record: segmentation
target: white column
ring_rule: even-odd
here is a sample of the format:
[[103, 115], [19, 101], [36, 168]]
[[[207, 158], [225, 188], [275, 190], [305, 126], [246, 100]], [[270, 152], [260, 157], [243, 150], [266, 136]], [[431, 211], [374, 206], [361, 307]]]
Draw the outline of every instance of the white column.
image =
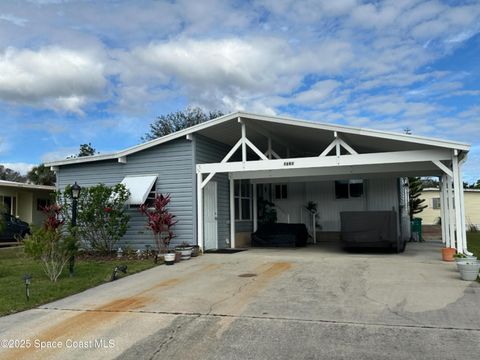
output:
[[445, 206], [445, 192], [444, 175], [443, 175], [439, 178], [439, 182], [440, 204], [440, 217], [441, 221], [442, 239], [442, 243], [446, 244], [446, 238], [447, 234], [446, 227]]
[[461, 202], [460, 193], [463, 188], [463, 184], [460, 184], [459, 172], [458, 155], [453, 155], [453, 161], [452, 165], [454, 178], [454, 197], [455, 211], [456, 233], [456, 240], [457, 246], [456, 248], [458, 253], [463, 253], [464, 237], [462, 231], [462, 218], [461, 220], [462, 214], [461, 208], [462, 206]]
[[230, 179], [229, 187], [230, 207], [230, 244], [231, 248], [235, 248], [235, 213], [234, 184], [234, 180]]
[[197, 173], [197, 244], [202, 250], [204, 246], [203, 241], [203, 227], [204, 223], [203, 216], [203, 190], [201, 186], [202, 180], [203, 180], [203, 176], [201, 173]]
[[257, 184], [253, 184], [252, 194], [253, 196], [252, 195], [253, 219], [253, 229], [254, 233], [256, 231], [258, 227], [258, 223], [257, 204]]
[[466, 230], [466, 218], [465, 205], [464, 196], [463, 175], [463, 165], [464, 161], [463, 161], [459, 163], [459, 173], [460, 195], [460, 200], [461, 222], [461, 229], [463, 240], [463, 249], [464, 253], [468, 253]]
[[447, 182], [447, 195], [448, 207], [448, 211], [447, 218], [448, 216], [449, 233], [449, 237], [450, 243], [446, 245], [448, 246], [446, 247], [451, 247], [456, 248], [455, 239], [455, 233], [454, 229], [455, 227], [455, 221], [453, 205], [453, 198], [452, 179], [450, 176], [446, 176]]
[[244, 164], [247, 160], [246, 143], [246, 126], [243, 120], [241, 123], [241, 130], [242, 148], [242, 161]]

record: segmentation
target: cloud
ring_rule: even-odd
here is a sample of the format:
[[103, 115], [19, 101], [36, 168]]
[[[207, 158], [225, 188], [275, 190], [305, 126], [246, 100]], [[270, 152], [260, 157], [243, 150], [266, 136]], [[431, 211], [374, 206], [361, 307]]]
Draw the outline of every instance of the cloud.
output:
[[0, 20], [3, 20], [11, 23], [18, 26], [23, 27], [24, 27], [28, 20], [23, 18], [18, 17], [11, 14], [0, 14]]
[[1, 165], [5, 166], [5, 167], [19, 172], [20, 174], [25, 175], [35, 166], [37, 165], [35, 164], [33, 164], [21, 162], [17, 162], [15, 163], [2, 163]]
[[53, 151], [52, 151], [45, 153], [41, 156], [41, 160], [43, 163], [50, 162], [52, 161], [65, 159], [70, 156], [74, 155], [78, 153], [78, 147], [60, 147]]
[[107, 81], [105, 77], [103, 64], [96, 59], [94, 55], [87, 52], [56, 47], [48, 47], [36, 50], [9, 48], [0, 54], [0, 99], [6, 102], [24, 104], [74, 112], [81, 112], [82, 107], [88, 98], [101, 98], [107, 85]]

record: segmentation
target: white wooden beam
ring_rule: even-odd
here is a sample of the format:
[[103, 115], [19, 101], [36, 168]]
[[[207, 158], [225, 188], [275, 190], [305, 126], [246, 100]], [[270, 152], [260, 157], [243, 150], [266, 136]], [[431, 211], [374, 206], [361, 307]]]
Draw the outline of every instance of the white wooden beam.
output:
[[230, 244], [231, 248], [235, 248], [235, 213], [234, 192], [234, 180], [230, 178], [229, 183], [229, 206], [230, 212], [229, 210], [230, 216]]
[[197, 173], [197, 244], [202, 250], [204, 246], [203, 241], [203, 227], [204, 223], [203, 218], [203, 190], [201, 185], [203, 176], [201, 173]]
[[246, 142], [246, 127], [245, 122], [238, 118], [238, 120], [241, 124], [241, 138], [242, 144], [241, 142], [242, 150], [242, 162], [245, 163], [246, 163], [247, 159]]
[[452, 178], [448, 176], [447, 177], [447, 191], [448, 211], [448, 215], [447, 215], [449, 219], [448, 226], [449, 224], [449, 234], [450, 244], [448, 244], [448, 247], [452, 247], [456, 248], [455, 241], [455, 225], [454, 206], [453, 201]]
[[187, 134], [186, 137], [187, 140], [192, 141], [193, 139], [193, 134], [189, 133], [191, 134]]
[[332, 149], [336, 146], [337, 142], [337, 141], [336, 137], [327, 147], [319, 156], [319, 157], [323, 157], [328, 155]]
[[423, 162], [437, 160], [443, 160], [447, 157], [449, 152], [441, 150], [415, 150], [413, 151], [402, 151], [364, 154], [350, 155], [343, 155], [336, 157], [309, 157], [285, 159], [267, 160], [259, 160], [240, 162], [197, 164], [197, 172], [204, 173], [209, 173], [214, 171], [221, 172], [255, 171], [264, 170], [297, 169], [339, 166], [351, 166], [366, 165], [397, 164], [415, 162]]
[[342, 139], [340, 138], [338, 138], [338, 140], [341, 146], [351, 154], [354, 155], [354, 154], [358, 154], [355, 150]]
[[[240, 139], [232, 148], [227, 154], [221, 161], [221, 163], [224, 163], [228, 161], [238, 149], [242, 144], [242, 140]], [[211, 179], [215, 176], [216, 172], [211, 172], [204, 181], [203, 181], [201, 186], [202, 188], [203, 189]]]
[[462, 214], [461, 207], [462, 206], [460, 197], [460, 193], [463, 189], [463, 184], [460, 184], [459, 175], [459, 169], [458, 156], [454, 154], [452, 161], [452, 167], [454, 178], [454, 194], [456, 231], [456, 241], [457, 245], [456, 248], [458, 253], [463, 253], [464, 238], [464, 234], [462, 232], [462, 222], [461, 218]]
[[245, 138], [245, 142], [248, 147], [252, 150], [263, 160], [269, 160], [252, 142], [247, 138]]
[[252, 196], [253, 220], [253, 232], [257, 231], [258, 225], [258, 217], [257, 198], [257, 186], [258, 185], [254, 184], [252, 186]]
[[127, 162], [127, 157], [125, 156], [120, 157], [118, 159], [118, 163], [126, 164]]
[[440, 161], [438, 160], [433, 160], [432, 162], [446, 174], [451, 177], [453, 177], [453, 172], [445, 165]]

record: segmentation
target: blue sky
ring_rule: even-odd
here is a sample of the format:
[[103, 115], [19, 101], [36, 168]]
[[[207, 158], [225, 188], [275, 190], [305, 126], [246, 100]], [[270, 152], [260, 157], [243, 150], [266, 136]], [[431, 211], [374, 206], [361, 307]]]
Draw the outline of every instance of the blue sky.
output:
[[416, 134], [451, 139], [471, 143], [472, 148], [465, 170], [465, 179], [471, 182], [480, 176], [480, 1], [377, 1], [370, 3], [353, 0], [173, 1], [73, 1], [49, 0], [12, 1], [5, 0], [0, 4], [0, 163], [25, 172], [32, 164], [65, 157], [78, 151], [79, 144], [90, 142], [102, 153], [137, 144], [156, 116], [181, 109], [188, 105], [228, 112], [237, 110], [297, 117], [311, 120], [401, 132], [408, 127]]

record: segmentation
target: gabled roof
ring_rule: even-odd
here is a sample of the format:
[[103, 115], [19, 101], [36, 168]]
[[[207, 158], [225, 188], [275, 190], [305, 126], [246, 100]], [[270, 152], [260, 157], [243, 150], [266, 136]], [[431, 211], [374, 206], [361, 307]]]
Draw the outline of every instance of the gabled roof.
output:
[[42, 190], [55, 191], [55, 186], [38, 185], [25, 183], [16, 182], [3, 180], [0, 180], [0, 187], [4, 186], [7, 187], [17, 188], [35, 190]]
[[103, 154], [55, 161], [45, 164], [52, 167], [97, 161], [116, 159], [120, 161], [123, 158], [134, 153], [204, 130], [220, 125], [239, 118], [244, 119], [248, 126], [248, 121], [278, 124], [294, 126], [300, 128], [322, 130], [360, 136], [370, 137], [380, 139], [398, 141], [425, 146], [432, 146], [469, 152], [470, 144], [428, 137], [369, 129], [301, 120], [287, 117], [279, 117], [255, 114], [244, 112], [235, 112], [217, 118], [138, 145], [113, 153]]

